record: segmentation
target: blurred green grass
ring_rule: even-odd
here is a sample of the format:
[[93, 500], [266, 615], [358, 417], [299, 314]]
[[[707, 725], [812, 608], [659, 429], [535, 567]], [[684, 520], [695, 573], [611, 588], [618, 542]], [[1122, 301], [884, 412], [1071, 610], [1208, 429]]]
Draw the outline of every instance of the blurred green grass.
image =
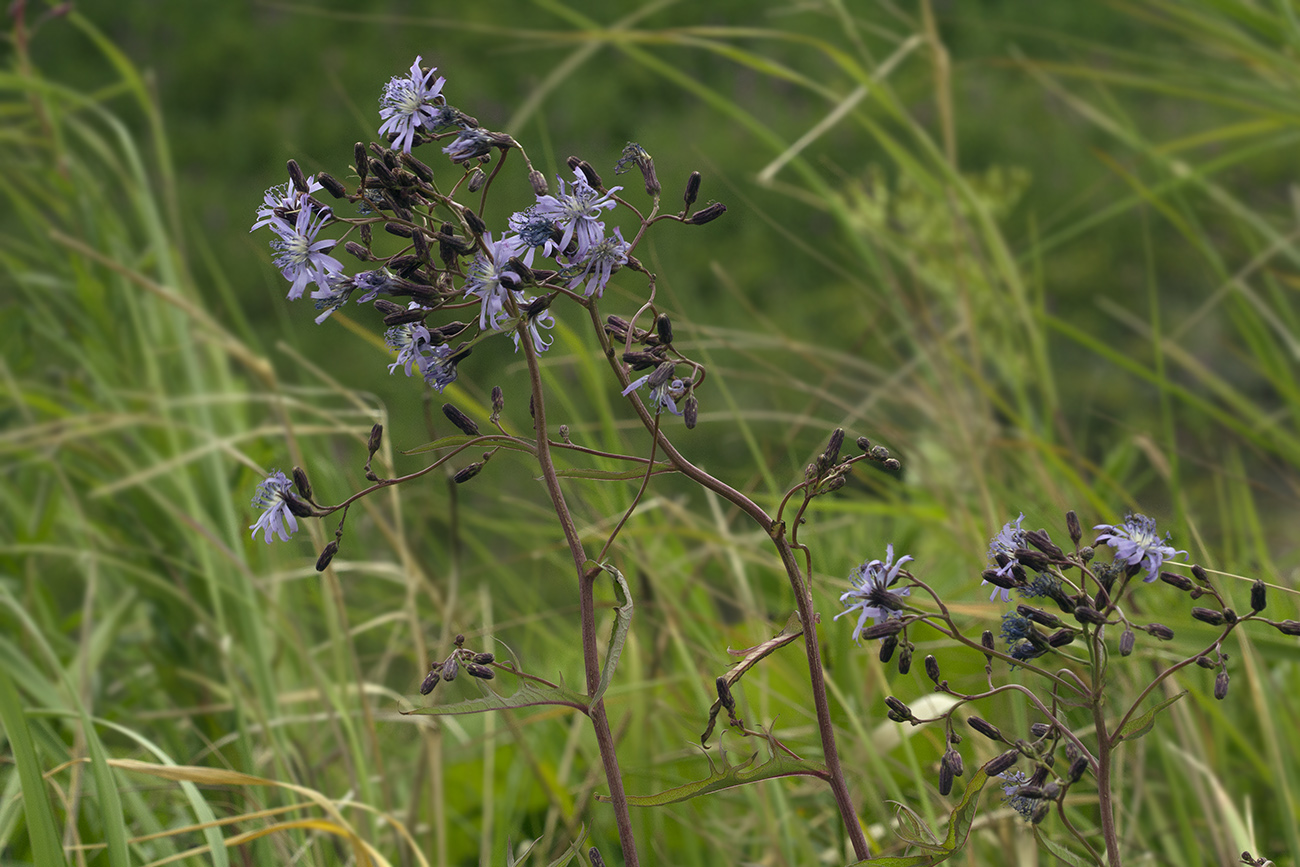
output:
[[[1101, 522], [1132, 506], [1154, 511], [1203, 564], [1295, 588], [1295, 219], [1291, 191], [1296, 31], [1288, 12], [1224, 2], [1091, 5], [992, 3], [940, 6], [934, 32], [914, 5], [651, 4], [619, 32], [602, 4], [478, 4], [433, 22], [355, 6], [88, 5], [82, 13], [108, 37], [61, 18], [44, 23], [32, 42], [32, 72], [13, 51], [3, 80], [4, 284], [0, 507], [0, 650], [22, 706], [1, 694], [6, 732], [23, 720], [34, 736], [0, 772], [0, 854], [18, 864], [65, 846], [73, 862], [150, 863], [278, 821], [255, 813], [310, 802], [301, 792], [233, 783], [205, 788], [157, 782], [109, 764], [124, 757], [223, 768], [303, 786], [343, 806], [319, 828], [288, 828], [232, 851], [235, 862], [349, 863], [357, 835], [396, 863], [493, 863], [512, 840], [542, 836], [556, 856], [584, 823], [611, 862], [613, 834], [582, 720], [542, 711], [432, 721], [394, 713], [458, 631], [486, 649], [501, 640], [540, 674], [578, 678], [571, 571], [526, 464], [506, 455], [463, 489], [432, 481], [354, 514], [341, 556], [322, 578], [310, 566], [333, 525], [270, 548], [247, 540], [248, 498], [262, 468], [302, 464], [328, 500], [356, 490], [370, 422], [386, 422], [389, 465], [415, 467], [393, 452], [431, 438], [429, 396], [385, 372], [382, 352], [289, 303], [250, 214], [287, 159], [342, 175], [352, 140], [372, 138], [377, 90], [418, 52], [448, 75], [451, 100], [490, 126], [507, 126], [554, 167], [575, 152], [606, 169], [629, 138], [653, 152], [667, 190], [697, 167], [728, 217], [696, 231], [670, 226], [645, 249], [681, 333], [712, 368], [701, 428], [681, 441], [713, 471], [772, 504], [837, 424], [890, 445], [906, 465], [900, 481], [867, 473], [811, 515], [819, 610], [828, 621], [847, 570], [889, 542], [915, 555], [936, 587], [968, 599], [971, 623], [998, 615], [972, 588], [991, 532], [1023, 509], [1031, 525], [1058, 528], [1064, 507]], [[751, 646], [779, 629], [792, 605], [755, 532], [680, 480], [659, 479], [615, 555], [638, 599], [638, 618], [610, 703], [631, 792], [647, 793], [705, 775], [695, 740], [728, 648]], [[1203, 681], [1123, 768], [1128, 849], [1182, 864], [1225, 863], [1244, 847], [1295, 862], [1295, 642], [1258, 634], [1234, 656], [1232, 701], [1218, 706]], [[786, 780], [634, 816], [649, 859], [660, 863], [844, 863], [843, 844], [822, 788]], [[938, 819], [945, 808], [933, 789], [939, 734], [881, 726], [888, 691], [911, 701], [926, 691], [917, 674], [900, 679], [823, 622], [841, 748], [874, 842], [891, 844], [889, 797]], [[576, 330], [547, 359], [548, 380], [576, 439], [636, 450], [641, 440]], [[806, 751], [816, 743], [797, 658], [777, 656], [745, 680], [743, 714]], [[478, 352], [450, 397], [468, 407], [502, 383], [515, 429], [527, 430], [519, 361], [502, 350]], [[571, 485], [590, 540], [631, 500], [622, 486]], [[763, 184], [754, 179], [861, 85], [868, 93]], [[974, 859], [1029, 845], [1005, 815], [979, 825]], [[952, 677], [978, 680], [978, 664], [932, 647]], [[48, 822], [29, 775], [49, 773]], [[184, 863], [228, 863], [221, 846]], [[630, 282], [604, 306], [632, 306]], [[1278, 618], [1296, 605], [1275, 591]]]

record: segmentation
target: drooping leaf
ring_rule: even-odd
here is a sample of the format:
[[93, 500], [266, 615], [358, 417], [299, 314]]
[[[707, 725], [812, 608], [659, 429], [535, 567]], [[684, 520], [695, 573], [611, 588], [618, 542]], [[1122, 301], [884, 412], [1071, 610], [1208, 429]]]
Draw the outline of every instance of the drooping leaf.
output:
[[931, 848], [930, 851], [904, 856], [884, 856], [855, 862], [851, 867], [866, 865], [873, 867], [931, 867], [947, 860], [961, 851], [967, 841], [970, 829], [977, 811], [980, 794], [990, 778], [981, 767], [974, 772], [959, 802], [954, 808], [950, 816], [945, 841], [937, 846], [923, 842], [922, 833], [934, 840], [934, 835], [920, 818], [913, 815], [911, 818], [920, 823], [920, 828], [913, 828], [913, 837], [907, 841]]
[[[803, 634], [802, 625], [798, 612], [793, 612], [782, 630], [774, 637], [752, 647], [739, 651], [728, 651], [743, 658], [725, 673], [728, 686], [732, 686], [760, 661], [772, 653], [797, 639]], [[700, 739], [701, 744], [706, 744], [713, 731], [723, 701], [719, 698], [711, 705], [707, 726]]]
[[1153, 728], [1155, 718], [1158, 713], [1171, 705], [1186, 695], [1188, 691], [1185, 690], [1164, 700], [1142, 715], [1130, 719], [1114, 736], [1114, 744], [1127, 740], [1135, 740], [1143, 736]]
[[633, 614], [634, 606], [627, 582], [618, 570], [608, 563], [599, 566], [611, 575], [622, 594], [625, 604], [615, 608], [615, 621], [604, 664], [596, 691], [589, 701], [593, 703], [601, 698], [607, 690], [627, 639]]
[[486, 711], [544, 705], [555, 705], [571, 707], [584, 713], [589, 709], [586, 697], [577, 692], [561, 686], [543, 686], [525, 680], [515, 692], [507, 696], [492, 694], [451, 704], [416, 707], [400, 712], [407, 715], [450, 715], [480, 713]]
[[[628, 796], [627, 803], [633, 806], [660, 806], [683, 801], [735, 787], [770, 779], [791, 776], [811, 776], [826, 779], [829, 773], [825, 765], [807, 760], [795, 759], [775, 749], [769, 759], [761, 765], [753, 766], [759, 751], [753, 753], [739, 764], [731, 764], [727, 757], [726, 750], [720, 747], [719, 758], [717, 763], [706, 753], [711, 769], [710, 777], [655, 794], [644, 796]], [[608, 797], [597, 795], [598, 800], [608, 801]]]

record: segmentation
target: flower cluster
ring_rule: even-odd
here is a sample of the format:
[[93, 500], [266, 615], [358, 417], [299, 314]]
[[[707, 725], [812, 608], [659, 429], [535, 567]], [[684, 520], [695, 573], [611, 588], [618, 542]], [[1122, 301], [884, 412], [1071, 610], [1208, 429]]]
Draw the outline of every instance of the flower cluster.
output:
[[885, 560], [875, 559], [864, 563], [854, 569], [850, 574], [851, 589], [841, 595], [840, 602], [846, 606], [846, 610], [836, 615], [835, 619], [857, 610], [859, 616], [853, 634], [854, 641], [858, 641], [869, 619], [874, 623], [897, 616], [904, 606], [902, 598], [910, 595], [910, 587], [890, 589], [899, 579], [903, 573], [902, 566], [914, 559], [909, 555], [903, 555], [895, 563], [893, 547], [891, 543], [887, 547]]
[[1115, 560], [1131, 567], [1141, 565], [1147, 571], [1143, 582], [1150, 583], [1157, 579], [1162, 564], [1180, 555], [1186, 555], [1187, 551], [1177, 550], [1168, 544], [1169, 533], [1162, 540], [1156, 530], [1155, 521], [1147, 516], [1133, 513], [1127, 516], [1121, 524], [1098, 524], [1093, 529], [1106, 531], [1097, 537], [1097, 542], [1105, 542], [1115, 550]]

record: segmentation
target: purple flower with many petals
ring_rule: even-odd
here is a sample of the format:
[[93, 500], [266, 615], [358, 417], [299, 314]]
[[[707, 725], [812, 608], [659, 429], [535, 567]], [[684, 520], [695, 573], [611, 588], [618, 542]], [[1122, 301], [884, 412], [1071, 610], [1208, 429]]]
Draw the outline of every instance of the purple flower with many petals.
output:
[[292, 483], [282, 471], [272, 471], [264, 481], [260, 482], [252, 502], [253, 507], [265, 510], [254, 524], [249, 526], [255, 539], [259, 530], [263, 532], [265, 542], [269, 544], [272, 540], [272, 534], [277, 535], [283, 541], [288, 541], [292, 533], [297, 531], [298, 527], [297, 521], [288, 503], [292, 495]]
[[263, 204], [256, 212], [257, 219], [250, 229], [250, 232], [283, 218], [277, 215], [277, 211], [292, 217], [298, 210], [304, 198], [324, 188], [315, 180], [315, 176], [308, 176], [306, 180], [308, 187], [308, 192], [304, 194], [289, 183], [271, 187], [265, 192]]
[[287, 297], [292, 301], [300, 298], [307, 284], [313, 282], [327, 293], [331, 291], [331, 275], [339, 275], [344, 270], [341, 262], [324, 252], [337, 244], [333, 239], [315, 240], [322, 226], [333, 217], [328, 207], [315, 214], [308, 203], [303, 201], [293, 226], [275, 217], [269, 224], [277, 236], [270, 244], [275, 251], [274, 264], [281, 269], [282, 275], [292, 283]]
[[439, 124], [440, 108], [435, 101], [440, 95], [446, 78], [440, 76], [430, 84], [430, 80], [436, 71], [436, 67], [426, 72], [420, 69], [421, 56], [417, 56], [407, 78], [393, 77], [385, 87], [380, 99], [380, 116], [384, 121], [379, 130], [379, 136], [394, 135], [391, 147], [410, 154], [417, 128], [423, 126], [430, 129]]
[[1169, 533], [1162, 539], [1158, 536], [1155, 520], [1142, 514], [1128, 514], [1121, 525], [1099, 524], [1094, 529], [1107, 531], [1098, 536], [1097, 542], [1105, 542], [1115, 549], [1114, 559], [1116, 563], [1122, 562], [1130, 566], [1141, 564], [1145, 567], [1147, 573], [1143, 580], [1147, 583], [1155, 582], [1163, 562], [1180, 555], [1187, 555], [1186, 551], [1174, 549], [1168, 542]]
[[[550, 346], [553, 339], [547, 339], [541, 334], [541, 329], [552, 330], [555, 325], [555, 320], [548, 307], [543, 307], [535, 312], [533, 308], [539, 300], [532, 298], [520, 298], [519, 306], [526, 316], [526, 322], [525, 329], [529, 336], [534, 347], [535, 352], [539, 354], [545, 352]], [[520, 346], [519, 332], [516, 330], [511, 333], [517, 352]]]
[[871, 560], [860, 565], [850, 573], [849, 578], [854, 586], [840, 597], [840, 602], [846, 606], [846, 610], [836, 615], [835, 619], [855, 611], [860, 614], [852, 638], [857, 642], [869, 618], [874, 623], [893, 617], [898, 617], [904, 604], [901, 597], [910, 596], [910, 586], [894, 590], [888, 589], [899, 579], [903, 565], [915, 559], [909, 555], [902, 556], [895, 563], [892, 544], [888, 544], [885, 561]]
[[621, 228], [616, 227], [614, 231], [616, 237], [606, 237], [589, 247], [581, 259], [576, 269], [578, 273], [570, 280], [569, 289], [576, 289], [585, 279], [586, 283], [583, 292], [586, 297], [600, 297], [613, 272], [627, 264], [631, 245], [624, 241], [621, 232]]
[[562, 237], [558, 244], [558, 249], [563, 250], [576, 238], [577, 244], [577, 256], [580, 260], [589, 249], [600, 241], [604, 234], [604, 224], [599, 220], [601, 210], [616, 207], [614, 193], [621, 190], [622, 186], [616, 186], [603, 193], [590, 186], [581, 173], [575, 170], [575, 180], [570, 191], [563, 180], [558, 178], [559, 194], [538, 196], [537, 204], [532, 211], [535, 215], [552, 221], [562, 232]]
[[[1015, 551], [1027, 547], [1025, 532], [1020, 526], [1025, 517], [1022, 512], [1015, 521], [1006, 523], [1002, 529], [991, 541], [988, 553], [989, 560], [997, 574], [1001, 576], [1009, 574], [1017, 563]], [[1003, 602], [1010, 601], [1010, 589], [995, 587], [989, 601], [995, 600], [1000, 594]], [[1007, 561], [1005, 565], [999, 565], [999, 555], [1003, 555]], [[982, 581], [982, 586], [990, 582]]]
[[507, 267], [510, 258], [519, 255], [521, 246], [517, 238], [506, 236], [498, 241], [493, 241], [491, 233], [486, 233], [482, 236], [486, 252], [480, 252], [470, 266], [464, 288], [466, 296], [476, 296], [481, 299], [480, 328], [499, 330], [509, 291], [514, 289], [520, 281], [519, 274]]

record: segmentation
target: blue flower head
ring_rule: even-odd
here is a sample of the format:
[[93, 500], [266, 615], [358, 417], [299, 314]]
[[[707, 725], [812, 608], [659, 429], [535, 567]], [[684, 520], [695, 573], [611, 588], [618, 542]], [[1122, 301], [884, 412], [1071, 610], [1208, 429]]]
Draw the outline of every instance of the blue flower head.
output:
[[407, 78], [393, 77], [385, 87], [380, 99], [380, 115], [384, 122], [379, 129], [379, 136], [395, 135], [391, 146], [410, 154], [418, 126], [431, 129], [439, 125], [440, 106], [434, 101], [439, 98], [445, 77], [439, 77], [430, 83], [437, 67], [425, 72], [420, 69], [421, 56], [417, 56]]
[[577, 258], [582, 259], [589, 249], [600, 241], [604, 234], [604, 224], [599, 219], [602, 209], [616, 208], [614, 193], [621, 190], [622, 186], [616, 186], [603, 193], [590, 186], [580, 172], [575, 169], [575, 180], [570, 190], [562, 179], [557, 178], [559, 185], [559, 194], [538, 196], [537, 203], [532, 210], [535, 216], [547, 219], [554, 223], [563, 233], [557, 247], [563, 251], [573, 239], [577, 241]]
[[[466, 296], [478, 296], [481, 300], [480, 328], [485, 331], [489, 329], [500, 330], [509, 291], [515, 289], [520, 280], [519, 274], [507, 267], [510, 259], [523, 251], [517, 237], [504, 236], [500, 241], [493, 241], [491, 233], [484, 233], [483, 240], [485, 250], [479, 253], [469, 268], [464, 288]], [[533, 252], [528, 249], [525, 260], [526, 265]]]
[[615, 227], [614, 236], [604, 237], [588, 248], [572, 271], [573, 275], [569, 283], [569, 289], [575, 289], [585, 281], [583, 292], [586, 297], [600, 297], [613, 272], [627, 264], [631, 245], [624, 241], [621, 232], [621, 228]]
[[1106, 531], [1097, 537], [1097, 542], [1105, 542], [1115, 549], [1114, 559], [1116, 563], [1122, 562], [1130, 566], [1142, 564], [1146, 570], [1145, 583], [1156, 581], [1162, 563], [1180, 555], [1187, 555], [1186, 551], [1174, 549], [1168, 542], [1169, 533], [1162, 539], [1158, 536], [1155, 520], [1140, 514], [1133, 513], [1128, 515], [1120, 525], [1100, 524], [1093, 529]]
[[891, 586], [899, 579], [903, 565], [915, 559], [909, 555], [902, 556], [895, 563], [892, 544], [888, 544], [885, 561], [873, 560], [865, 562], [851, 572], [849, 578], [853, 586], [840, 597], [840, 602], [846, 606], [846, 610], [836, 615], [835, 619], [855, 611], [860, 614], [852, 638], [858, 642], [869, 618], [874, 623], [893, 617], [898, 617], [903, 605], [901, 597], [909, 596], [911, 587], [907, 587], [891, 590]]
[[296, 189], [290, 182], [269, 188], [264, 195], [263, 205], [256, 212], [257, 219], [250, 229], [250, 232], [279, 220], [283, 221], [276, 212], [292, 215], [297, 212], [303, 199], [323, 189], [322, 185], [315, 180], [315, 176], [307, 176], [308, 192], [305, 194]]
[[[1020, 526], [1025, 517], [1022, 512], [1015, 521], [1006, 523], [1000, 532], [991, 540], [988, 555], [992, 566], [999, 576], [1008, 575], [1016, 564], [1015, 551], [1027, 547], [1025, 532]], [[989, 601], [996, 599], [1000, 594], [1004, 603], [1010, 601], [1010, 589], [995, 587]], [[999, 565], [998, 560], [999, 553], [1007, 558], [1006, 565]], [[982, 581], [982, 586], [990, 582]]]
[[296, 532], [298, 528], [297, 521], [289, 505], [289, 499], [292, 495], [292, 482], [282, 471], [272, 471], [264, 481], [260, 482], [252, 501], [253, 507], [263, 509], [263, 513], [254, 524], [249, 526], [255, 539], [260, 529], [264, 535], [264, 540], [268, 545], [272, 540], [273, 533], [283, 541], [288, 541], [292, 533]]
[[300, 298], [309, 282], [314, 282], [325, 293], [332, 292], [331, 280], [343, 271], [343, 264], [325, 252], [336, 244], [335, 239], [315, 240], [322, 226], [332, 218], [331, 210], [325, 208], [316, 213], [305, 199], [300, 204], [296, 219], [293, 225], [274, 217], [269, 224], [277, 237], [270, 243], [275, 252], [274, 263], [291, 284], [288, 297], [291, 301]]

